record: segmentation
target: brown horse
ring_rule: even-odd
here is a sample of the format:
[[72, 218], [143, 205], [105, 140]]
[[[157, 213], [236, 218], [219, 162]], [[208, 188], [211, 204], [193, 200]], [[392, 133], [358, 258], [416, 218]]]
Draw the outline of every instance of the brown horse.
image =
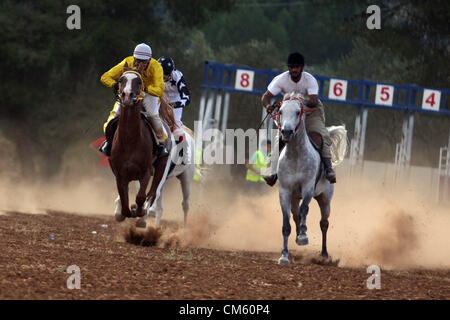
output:
[[[121, 105], [120, 116], [118, 122], [118, 126], [113, 139], [111, 153], [109, 160], [110, 165], [115, 177], [121, 204], [121, 212], [116, 212], [115, 216], [117, 221], [122, 221], [127, 217], [141, 217], [145, 215], [143, 208], [144, 202], [148, 199], [151, 205], [155, 199], [157, 189], [164, 175], [166, 164], [169, 156], [158, 158], [154, 163], [154, 176], [151, 187], [147, 195], [146, 191], [152, 172], [152, 166], [154, 142], [150, 132], [141, 116], [141, 110], [144, 110], [143, 105], [143, 94], [142, 90], [143, 82], [140, 74], [125, 64], [122, 76], [118, 79], [119, 87], [119, 98]], [[128, 184], [134, 180], [138, 180], [140, 185], [136, 198], [136, 208], [131, 211], [129, 207], [128, 190]]]

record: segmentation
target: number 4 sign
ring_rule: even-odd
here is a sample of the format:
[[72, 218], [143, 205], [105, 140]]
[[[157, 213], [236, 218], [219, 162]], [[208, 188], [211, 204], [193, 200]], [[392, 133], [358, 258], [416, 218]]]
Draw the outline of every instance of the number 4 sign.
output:
[[236, 74], [235, 89], [240, 90], [248, 91], [252, 91], [253, 87], [254, 71], [239, 69], [237, 71], [236, 69]]
[[425, 109], [429, 110], [438, 111], [440, 106], [440, 104], [441, 92], [437, 90], [424, 89], [422, 104], [422, 108]]
[[330, 79], [329, 96], [330, 99], [340, 100], [344, 100], [346, 99], [347, 87], [347, 81], [345, 80], [334, 79]]

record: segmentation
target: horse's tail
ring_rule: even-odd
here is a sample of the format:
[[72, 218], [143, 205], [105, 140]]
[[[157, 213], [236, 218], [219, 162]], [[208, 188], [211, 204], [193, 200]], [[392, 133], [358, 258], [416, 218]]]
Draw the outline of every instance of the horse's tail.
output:
[[344, 124], [340, 126], [333, 126], [327, 127], [328, 132], [329, 130], [331, 141], [332, 139], [332, 144], [330, 149], [332, 157], [332, 162], [333, 166], [337, 166], [343, 161], [348, 149], [348, 144], [347, 131]]
[[183, 128], [186, 133], [191, 137], [193, 142], [191, 156], [192, 156], [191, 161], [194, 161], [195, 165], [194, 181], [195, 180], [201, 182], [199, 183], [204, 183], [207, 173], [208, 169], [203, 165], [201, 160], [203, 155], [201, 150], [197, 150], [195, 144], [195, 137], [194, 132], [190, 128], [183, 124]]

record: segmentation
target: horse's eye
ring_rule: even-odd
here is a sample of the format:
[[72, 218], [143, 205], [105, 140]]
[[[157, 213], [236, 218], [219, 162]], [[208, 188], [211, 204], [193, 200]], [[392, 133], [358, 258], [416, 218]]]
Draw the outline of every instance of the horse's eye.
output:
[[299, 115], [300, 115], [300, 111], [297, 111], [296, 114]]
[[280, 116], [282, 113], [281, 109], [279, 112]]

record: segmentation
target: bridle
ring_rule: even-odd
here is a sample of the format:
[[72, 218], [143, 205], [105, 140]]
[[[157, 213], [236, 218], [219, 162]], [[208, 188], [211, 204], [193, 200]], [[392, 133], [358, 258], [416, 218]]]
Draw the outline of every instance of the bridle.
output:
[[[300, 125], [304, 114], [306, 112], [314, 112], [314, 110], [305, 110], [303, 100], [297, 97], [287, 97], [280, 102], [280, 110], [282, 105], [285, 101], [291, 100], [295, 100], [299, 102], [301, 111], [300, 110], [299, 121], [295, 129], [294, 134], [298, 131]], [[270, 118], [274, 119], [274, 122], [278, 128], [279, 131], [281, 131], [281, 127], [280, 118], [281, 114], [279, 112], [274, 115], [270, 116]]]
[[[138, 72], [133, 70], [130, 70], [123, 72], [121, 77], [123, 77], [125, 74], [132, 73], [136, 74], [139, 78], [141, 82], [141, 86], [139, 95], [137, 97], [133, 98], [133, 103], [136, 104], [143, 99], [144, 93], [143, 89], [142, 91], [143, 84], [143, 80], [141, 74]], [[122, 92], [124, 91], [119, 91], [118, 98], [121, 104], [123, 105], [122, 96]]]

